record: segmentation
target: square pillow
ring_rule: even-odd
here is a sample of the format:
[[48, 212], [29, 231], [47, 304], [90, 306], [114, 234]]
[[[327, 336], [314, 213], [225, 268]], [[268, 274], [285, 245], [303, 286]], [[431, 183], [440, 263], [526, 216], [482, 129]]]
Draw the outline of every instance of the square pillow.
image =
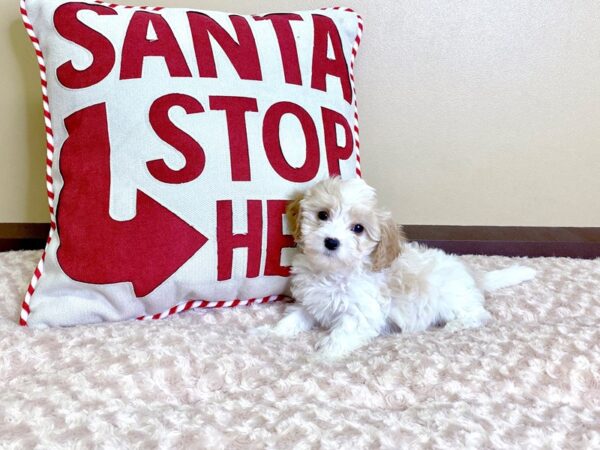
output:
[[362, 30], [361, 17], [347, 8], [330, 8], [305, 12], [243, 15], [178, 8], [136, 7], [91, 1], [22, 0], [21, 13], [39, 61], [47, 139], [47, 185], [52, 223], [48, 243], [23, 302], [20, 323], [35, 327], [61, 326], [108, 321], [160, 318], [195, 307], [222, 307], [274, 301], [286, 295], [293, 242], [285, 221], [285, 204], [295, 193], [332, 174], [347, 178], [360, 176], [358, 129], [353, 68]]

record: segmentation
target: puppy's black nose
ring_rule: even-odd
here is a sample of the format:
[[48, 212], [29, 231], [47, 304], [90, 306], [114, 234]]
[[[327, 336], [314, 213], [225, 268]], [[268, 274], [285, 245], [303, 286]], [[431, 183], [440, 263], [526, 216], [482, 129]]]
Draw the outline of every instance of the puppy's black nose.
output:
[[325, 238], [324, 243], [325, 247], [329, 250], [334, 250], [338, 248], [340, 244], [339, 240], [334, 238], [331, 238], [327, 237], [329, 238]]

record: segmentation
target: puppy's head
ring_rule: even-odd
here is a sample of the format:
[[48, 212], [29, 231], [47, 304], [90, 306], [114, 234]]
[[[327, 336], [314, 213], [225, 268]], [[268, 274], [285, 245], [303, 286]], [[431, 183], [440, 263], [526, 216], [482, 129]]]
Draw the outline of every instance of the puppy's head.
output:
[[375, 190], [360, 179], [342, 180], [337, 177], [321, 181], [291, 202], [287, 211], [292, 232], [301, 252], [305, 254], [314, 268], [326, 272], [350, 270], [360, 265], [369, 267], [377, 271], [389, 266], [400, 252], [403, 238], [401, 230], [394, 222], [389, 212], [378, 209]]

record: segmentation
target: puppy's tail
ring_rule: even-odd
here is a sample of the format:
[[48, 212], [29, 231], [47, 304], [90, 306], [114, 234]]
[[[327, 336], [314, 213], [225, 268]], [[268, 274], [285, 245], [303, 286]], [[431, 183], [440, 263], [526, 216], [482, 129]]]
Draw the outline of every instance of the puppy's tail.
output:
[[483, 289], [486, 291], [493, 291], [502, 288], [518, 284], [522, 282], [530, 280], [534, 278], [536, 274], [535, 269], [523, 266], [515, 265], [505, 269], [497, 270], [484, 273], [481, 281]]

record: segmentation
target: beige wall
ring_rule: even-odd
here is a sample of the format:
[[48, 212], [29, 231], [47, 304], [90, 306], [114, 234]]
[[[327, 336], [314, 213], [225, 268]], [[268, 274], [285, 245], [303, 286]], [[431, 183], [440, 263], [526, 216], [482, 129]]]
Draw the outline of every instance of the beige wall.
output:
[[[399, 222], [415, 224], [532, 225], [559, 226], [600, 226], [600, 4], [597, 0], [481, 1], [404, 0], [342, 1], [362, 13], [367, 25], [357, 69], [365, 178], [378, 188], [383, 202], [391, 208]], [[35, 58], [19, 19], [17, 0], [0, 0], [0, 96], [0, 222], [47, 222], [44, 179], [44, 149], [41, 101]], [[132, 3], [228, 10], [243, 13], [273, 10], [306, 9], [340, 2], [303, 0], [233, 1], [167, 0]]]

